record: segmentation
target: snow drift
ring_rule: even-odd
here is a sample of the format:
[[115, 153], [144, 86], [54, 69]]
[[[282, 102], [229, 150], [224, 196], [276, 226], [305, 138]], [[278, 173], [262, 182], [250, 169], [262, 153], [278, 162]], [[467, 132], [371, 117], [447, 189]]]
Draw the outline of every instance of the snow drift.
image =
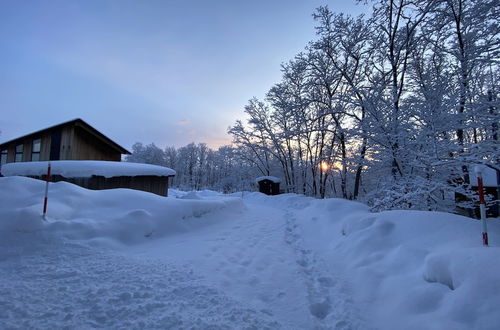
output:
[[386, 329], [497, 329], [500, 325], [500, 314], [497, 310], [500, 305], [500, 265], [497, 261], [500, 256], [500, 224], [498, 219], [489, 219], [490, 247], [482, 246], [481, 223], [477, 220], [442, 212], [408, 211], [391, 211], [371, 213], [366, 205], [339, 199], [316, 200], [292, 194], [270, 197], [265, 197], [259, 194], [250, 194], [248, 198], [263, 203], [273, 204], [287, 210], [287, 215], [296, 223], [304, 248], [312, 251], [328, 265], [331, 272], [340, 273], [351, 283], [355, 300], [363, 307], [365, 319], [376, 328]]
[[[215, 328], [358, 329], [499, 329], [500, 285], [500, 225], [497, 218], [488, 220], [491, 247], [482, 247], [480, 221], [446, 213], [413, 211], [371, 212], [365, 204], [339, 199], [320, 200], [292, 194], [273, 196], [250, 192], [225, 195], [210, 191], [188, 192], [172, 190], [170, 198], [127, 189], [92, 191], [64, 182], [50, 184], [48, 222], [41, 219], [44, 182], [22, 177], [0, 178], [0, 270], [2, 276], [0, 304], [6, 308], [0, 314], [10, 327], [34, 326], [61, 328], [75, 323], [83, 327]], [[33, 288], [51, 304], [33, 300]], [[101, 243], [122, 242], [105, 246], [122, 252], [103, 252]], [[78, 292], [77, 307], [71, 310], [72, 290]], [[87, 244], [98, 249], [83, 248], [77, 244]]]
[[109, 238], [125, 243], [140, 242], [152, 237], [158, 237], [192, 230], [218, 221], [216, 215], [221, 212], [239, 213], [245, 210], [241, 198], [228, 198], [216, 200], [205, 200], [168, 198], [130, 189], [117, 189], [96, 191], [88, 190], [66, 182], [50, 183], [47, 221], [42, 220], [41, 214], [45, 182], [38, 180], [21, 177], [0, 177], [0, 235], [9, 235], [16, 232], [31, 232], [40, 231], [74, 239]]

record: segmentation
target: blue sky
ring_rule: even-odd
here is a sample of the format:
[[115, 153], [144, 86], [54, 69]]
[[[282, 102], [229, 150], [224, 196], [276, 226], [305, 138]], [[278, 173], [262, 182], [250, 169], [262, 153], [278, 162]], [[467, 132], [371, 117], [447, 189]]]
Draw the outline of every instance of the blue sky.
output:
[[130, 148], [134, 142], [154, 143], [161, 147], [170, 146], [179, 147], [191, 142], [204, 142], [213, 148], [231, 142], [225, 130], [237, 119], [243, 117], [243, 108], [252, 96], [263, 97], [266, 91], [280, 79], [280, 63], [288, 60], [304, 48], [308, 41], [314, 38], [314, 22], [311, 16], [317, 6], [326, 5], [335, 10], [355, 14], [364, 10], [363, 6], [356, 6], [355, 1], [341, 0], [196, 1], [144, 0], [29, 1], [0, 0], [0, 107], [0, 142], [74, 118], [81, 118], [126, 148]]

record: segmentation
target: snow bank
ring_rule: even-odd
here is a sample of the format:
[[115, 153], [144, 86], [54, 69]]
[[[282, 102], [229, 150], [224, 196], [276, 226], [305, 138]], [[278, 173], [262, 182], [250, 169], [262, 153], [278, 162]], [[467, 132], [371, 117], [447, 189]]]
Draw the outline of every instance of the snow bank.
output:
[[184, 199], [215, 199], [227, 197], [242, 197], [242, 193], [232, 194], [225, 194], [215, 191], [211, 190], [193, 191], [183, 191], [175, 189], [169, 188], [169, 196]]
[[275, 183], [280, 183], [282, 180], [280, 178], [272, 176], [262, 176], [255, 179], [256, 184], [257, 183], [264, 180], [268, 180]]
[[42, 221], [41, 214], [45, 182], [23, 177], [0, 177], [0, 237], [6, 237], [15, 233], [25, 233], [40, 232], [73, 239], [92, 239], [97, 238], [112, 239], [125, 243], [140, 242], [153, 238], [176, 233], [185, 233], [218, 221], [229, 218], [231, 214], [237, 215], [245, 209], [241, 198], [228, 198], [212, 200], [167, 198], [129, 189], [120, 189], [96, 191], [88, 190], [66, 182], [51, 183], [49, 188], [48, 221]]
[[[138, 163], [102, 161], [51, 161], [51, 173], [54, 175], [60, 175], [67, 178], [81, 177], [102, 176], [107, 178], [121, 176], [173, 176], [177, 173], [170, 168], [154, 165]], [[48, 162], [42, 161], [40, 162], [27, 162], [9, 163], [2, 166], [1, 171], [4, 176], [41, 176], [47, 173]]]
[[[217, 308], [199, 317], [205, 321], [234, 305], [233, 300], [212, 300], [222, 296], [213, 290], [204, 290], [195, 279], [189, 281], [189, 290], [181, 286], [177, 277], [167, 283], [163, 281], [168, 272], [147, 270], [141, 273], [142, 266], [134, 268], [127, 278], [135, 286], [113, 287], [114, 283], [123, 284], [122, 275], [133, 261], [127, 254], [127, 262], [109, 266], [112, 259], [102, 260], [95, 268], [81, 267], [76, 274], [69, 258], [73, 257], [57, 252], [74, 248], [76, 241], [88, 243], [150, 243], [127, 247], [122, 250], [145, 249], [139, 260], [155, 254], [173, 262], [184, 262], [197, 270], [204, 269], [223, 292], [233, 292], [232, 299], [239, 299], [253, 307], [247, 314], [238, 311], [223, 318], [227, 328], [251, 328], [244, 320], [259, 311], [268, 316], [282, 315], [281, 320], [294, 320], [296, 328], [407, 329], [499, 329], [500, 286], [500, 223], [497, 218], [487, 220], [491, 247], [483, 247], [480, 221], [446, 213], [413, 211], [392, 211], [372, 213], [366, 205], [340, 199], [319, 200], [294, 194], [270, 196], [255, 192], [235, 193], [229, 197], [212, 191], [190, 192], [172, 191], [172, 197], [167, 198], [127, 189], [92, 191], [64, 182], [50, 184], [48, 222], [41, 219], [44, 182], [23, 177], [0, 177], [0, 259], [10, 260], [16, 271], [3, 271], [4, 286], [0, 290], [11, 294], [0, 300], [0, 306], [9, 306], [19, 300], [17, 292], [23, 292], [27, 306], [17, 305], [10, 309], [8, 325], [17, 324], [20, 315], [30, 315], [33, 322], [54, 305], [33, 300], [34, 296], [65, 302], [76, 300], [70, 293], [62, 300], [55, 293], [66, 292], [66, 284], [54, 291], [53, 285], [66, 277], [71, 283], [84, 279], [77, 295], [93, 299], [87, 291], [90, 284], [108, 293], [97, 316], [104, 319], [100, 326], [114, 328], [123, 317], [114, 309], [109, 315], [103, 312], [116, 305], [108, 303], [112, 294], [120, 295], [126, 315], [141, 309], [136, 305], [129, 305], [139, 287], [151, 282], [148, 292], [164, 291], [162, 296], [149, 296], [144, 306], [173, 298], [172, 305], [159, 308], [156, 315], [160, 318], [177, 305], [180, 315], [189, 316], [197, 310], [183, 313], [185, 309], [200, 304], [200, 311]], [[17, 261], [20, 256], [26, 260], [29, 249], [38, 251], [37, 242], [52, 242], [61, 237], [64, 244], [55, 244], [58, 248], [23, 263]], [[188, 327], [183, 319], [172, 321], [172, 327]], [[50, 289], [33, 294], [33, 289], [43, 285]], [[179, 278], [189, 278], [193, 273], [181, 271]], [[90, 253], [87, 258], [92, 261], [102, 257]], [[94, 306], [91, 300], [83, 305], [93, 311]], [[264, 323], [255, 323], [254, 328], [265, 328]], [[26, 273], [26, 265], [34, 264], [34, 268]], [[23, 282], [19, 282], [19, 273], [26, 274]], [[211, 328], [204, 323], [193, 328]], [[31, 309], [30, 314], [14, 314]], [[96, 274], [102, 277], [85, 279]], [[57, 323], [64, 318], [58, 314]], [[211, 299], [197, 299], [210, 295]], [[271, 324], [266, 328], [280, 328]], [[165, 240], [155, 238], [167, 235]], [[111, 283], [103, 288], [102, 282]], [[32, 282], [41, 275], [39, 282]], [[219, 321], [217, 328], [224, 328]]]
[[[378, 329], [497, 329], [500, 324], [500, 314], [497, 310], [500, 305], [500, 263], [496, 262], [500, 255], [500, 224], [498, 219], [489, 219], [490, 247], [482, 247], [481, 225], [479, 221], [449, 213], [410, 211], [390, 211], [372, 214], [367, 207], [358, 203], [337, 199], [313, 200], [292, 195], [283, 195], [271, 198], [274, 204], [287, 210], [288, 216], [297, 222], [299, 232], [307, 248], [321, 256], [333, 272], [341, 272], [351, 285], [356, 300], [367, 313], [365, 318]], [[262, 198], [258, 195], [248, 196], [254, 200]]]

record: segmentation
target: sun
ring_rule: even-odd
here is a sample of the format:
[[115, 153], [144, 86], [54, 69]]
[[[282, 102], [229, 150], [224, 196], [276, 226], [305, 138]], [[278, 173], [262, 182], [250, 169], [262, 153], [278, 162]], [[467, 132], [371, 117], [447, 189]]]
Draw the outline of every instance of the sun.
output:
[[325, 172], [329, 170], [331, 166], [327, 161], [321, 161], [319, 165], [319, 166], [321, 170], [321, 171]]

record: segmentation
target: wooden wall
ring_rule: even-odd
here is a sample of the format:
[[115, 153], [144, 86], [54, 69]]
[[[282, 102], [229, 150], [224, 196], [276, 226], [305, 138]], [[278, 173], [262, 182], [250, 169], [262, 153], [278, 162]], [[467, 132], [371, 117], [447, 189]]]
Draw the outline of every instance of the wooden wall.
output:
[[44, 132], [41, 136], [41, 146], [40, 159], [41, 161], [45, 161], [50, 160], [50, 151], [51, 137], [51, 133], [49, 132]]
[[73, 160], [92, 160], [115, 161], [121, 161], [121, 153], [117, 151], [100, 141], [100, 140], [83, 129], [79, 127], [74, 127], [73, 140], [73, 148], [71, 156]]
[[9, 144], [7, 147], [8, 152], [7, 163], [14, 162], [15, 158], [15, 149], [17, 145], [22, 144], [24, 147], [22, 161], [27, 162], [31, 161], [32, 149], [33, 140], [40, 138], [41, 140], [40, 161], [49, 160], [50, 152], [50, 142], [51, 137], [49, 132], [44, 134], [38, 135], [32, 137], [30, 136], [22, 140], [19, 140]]
[[59, 153], [59, 160], [74, 160], [74, 158], [72, 158], [73, 154], [74, 147], [74, 140], [75, 142], [74, 135], [75, 127], [73, 126], [66, 126], [61, 129], [61, 143]]
[[14, 162], [15, 158], [15, 147], [22, 143], [24, 147], [22, 162], [27, 162], [31, 161], [32, 144], [33, 140], [40, 138], [41, 140], [40, 161], [45, 161], [50, 160], [51, 143], [52, 133], [61, 129], [61, 143], [59, 153], [59, 160], [92, 160], [117, 161], [121, 161], [121, 153], [90, 133], [80, 126], [69, 125], [41, 132], [39, 134], [26, 136], [24, 139], [14, 141], [8, 144], [6, 149], [8, 150], [7, 163]]
[[[100, 176], [96, 176], [81, 178], [66, 178], [59, 175], [51, 176], [51, 182], [56, 182], [63, 181], [72, 183], [87, 189], [96, 190], [100, 190], [120, 188], [125, 188], [150, 192], [162, 196], [168, 196], [169, 177], [161, 176], [133, 176], [135, 177], [123, 176], [107, 178]], [[47, 176], [44, 175], [40, 176], [29, 176], [32, 178], [43, 180], [45, 180]]]

